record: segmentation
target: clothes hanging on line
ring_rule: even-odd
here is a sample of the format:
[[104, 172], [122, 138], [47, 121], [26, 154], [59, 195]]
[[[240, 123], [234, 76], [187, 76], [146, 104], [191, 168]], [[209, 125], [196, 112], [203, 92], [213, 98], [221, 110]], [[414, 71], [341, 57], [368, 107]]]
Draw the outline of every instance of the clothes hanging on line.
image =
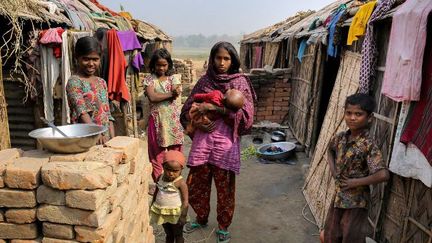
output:
[[121, 44], [118, 36], [117, 31], [112, 29], [107, 31], [107, 40], [109, 60], [109, 73], [107, 83], [108, 81], [108, 91], [109, 99], [119, 101], [124, 100], [129, 102], [130, 96], [128, 88], [126, 82], [126, 69], [127, 65]]
[[420, 94], [422, 83], [422, 67], [427, 35], [427, 29], [428, 17], [432, 9], [432, 0], [407, 0], [393, 15], [390, 37], [387, 54], [386, 65], [381, 92], [388, 97], [398, 102], [403, 101], [418, 101], [420, 98]]
[[375, 7], [377, 1], [371, 1], [361, 6], [358, 11], [355, 15], [350, 26], [347, 39], [347, 45], [352, 45], [353, 42], [358, 40], [358, 37], [363, 36], [365, 33], [366, 27], [372, 13]]

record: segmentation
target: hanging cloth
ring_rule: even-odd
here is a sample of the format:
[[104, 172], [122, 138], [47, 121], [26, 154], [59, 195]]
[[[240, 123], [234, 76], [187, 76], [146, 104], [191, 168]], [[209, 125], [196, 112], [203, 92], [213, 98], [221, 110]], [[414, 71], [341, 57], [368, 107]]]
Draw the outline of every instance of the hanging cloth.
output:
[[256, 68], [261, 68], [262, 66], [262, 51], [263, 47], [261, 46], [255, 46], [255, 50], [254, 54], [255, 54], [254, 60], [254, 64], [253, 67]]
[[118, 36], [116, 30], [112, 29], [107, 31], [107, 39], [109, 62], [109, 73], [107, 83], [108, 81], [108, 91], [109, 99], [112, 100], [121, 101], [122, 99], [129, 102], [130, 96], [128, 88], [126, 82], [126, 69], [127, 65], [121, 44]]
[[394, 13], [392, 24], [386, 62], [386, 69], [384, 75], [382, 88], [381, 92], [388, 97], [396, 101], [418, 101], [420, 98], [420, 93], [422, 82], [422, 74], [420, 70], [422, 70], [423, 57], [426, 43], [428, 16], [432, 9], [432, 0], [408, 0]]
[[337, 24], [344, 13], [346, 8], [344, 4], [338, 8], [337, 12], [335, 12], [330, 22], [329, 26], [329, 30], [327, 54], [332, 57], [336, 57], [338, 54], [338, 46], [334, 44], [334, 41]]
[[54, 87], [58, 79], [60, 72], [60, 62], [54, 55], [53, 49], [46, 46], [42, 45], [40, 46], [41, 54], [41, 77], [43, 89], [44, 113], [46, 119], [50, 121], [54, 121], [54, 104], [53, 99], [54, 91]]
[[62, 54], [63, 52], [61, 65], [62, 85], [62, 125], [64, 125], [68, 123], [70, 123], [70, 111], [67, 98], [66, 90], [67, 82], [71, 75], [71, 67], [72, 65], [70, 61], [70, 52], [69, 44], [68, 31], [65, 31], [62, 35]]
[[375, 71], [377, 59], [377, 49], [375, 36], [374, 31], [374, 24], [379, 20], [385, 17], [386, 13], [391, 10], [396, 0], [383, 0], [378, 2], [377, 6], [373, 12], [367, 26], [366, 34], [363, 42], [362, 49], [362, 57], [360, 74], [359, 89], [359, 93], [369, 94], [372, 80], [375, 75]]
[[144, 64], [144, 62], [141, 53], [142, 47], [135, 32], [133, 31], [116, 31], [123, 49], [123, 51], [133, 51], [137, 50], [138, 51], [134, 56], [132, 61], [131, 64], [135, 69], [139, 71], [140, 69]]
[[406, 144], [411, 142], [419, 148], [432, 166], [432, 96], [432, 45], [429, 41], [425, 54], [423, 69], [423, 81], [421, 84], [421, 99], [415, 105], [403, 132], [400, 141]]
[[298, 53], [297, 57], [300, 63], [302, 62], [302, 58], [304, 54], [305, 48], [306, 50], [307, 43], [307, 39], [302, 39], [302, 40], [299, 46]]
[[366, 27], [370, 17], [373, 11], [377, 1], [371, 1], [361, 6], [358, 11], [355, 15], [350, 26], [347, 39], [347, 45], [352, 45], [353, 42], [358, 40], [358, 37], [363, 36], [365, 33]]

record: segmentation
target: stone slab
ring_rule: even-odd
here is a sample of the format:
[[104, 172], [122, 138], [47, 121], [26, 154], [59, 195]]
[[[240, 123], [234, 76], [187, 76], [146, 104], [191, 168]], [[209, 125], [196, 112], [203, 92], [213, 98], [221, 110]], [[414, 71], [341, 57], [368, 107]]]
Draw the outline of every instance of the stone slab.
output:
[[121, 209], [117, 207], [108, 215], [104, 223], [101, 227], [97, 228], [93, 228], [84, 226], [75, 226], [76, 238], [78, 241], [85, 242], [106, 242], [107, 240], [112, 234], [115, 227], [119, 222], [121, 217]]
[[68, 239], [74, 239], [75, 237], [73, 226], [69, 225], [51, 223], [47, 222], [44, 222], [42, 228], [43, 235], [46, 237], [53, 238], [70, 240]]
[[115, 170], [115, 175], [116, 173], [118, 183], [120, 184], [124, 182], [129, 174], [131, 166], [131, 163], [126, 163], [124, 164], [120, 164]]
[[70, 240], [65, 240], [53, 238], [44, 237], [42, 240], [42, 243], [79, 243], [78, 241]]
[[98, 227], [102, 225], [105, 219], [109, 212], [110, 206], [108, 201], [95, 211], [92, 211], [77, 209], [70, 208], [63, 206], [43, 205], [38, 208], [37, 213], [38, 220], [45, 222], [47, 221], [53, 223], [72, 225], [81, 225], [93, 227]]
[[40, 243], [42, 242], [42, 238], [37, 238], [39, 239], [25, 240], [21, 240], [15, 239], [10, 241], [10, 243]]
[[36, 239], [38, 236], [38, 232], [36, 223], [28, 224], [16, 224], [8, 223], [2, 222], [4, 223], [0, 223], [0, 239]]
[[32, 208], [36, 206], [36, 192], [34, 191], [22, 190], [12, 189], [2, 188], [4, 189], [0, 189], [0, 207], [17, 208]]
[[81, 189], [86, 189], [90, 190], [106, 188], [112, 184], [115, 176], [114, 176], [112, 167], [102, 163], [96, 162], [88, 163], [90, 162], [77, 162], [73, 163], [67, 162], [53, 162], [44, 165], [42, 168], [42, 179], [44, 184], [53, 188], [62, 190]]
[[8, 149], [0, 150], [0, 188], [2, 188], [5, 186], [4, 179], [3, 177], [6, 170], [6, 167], [16, 159], [22, 156], [23, 152], [21, 149], [11, 148], [13, 149]]
[[15, 160], [7, 166], [5, 173], [4, 180], [8, 188], [27, 189], [34, 189], [38, 187], [40, 183], [40, 172], [42, 165], [48, 163], [49, 158], [45, 157], [38, 158], [28, 157], [20, 157]]
[[91, 151], [93, 147], [90, 150], [82, 153], [70, 154], [56, 154], [51, 156], [49, 161], [52, 162], [82, 162], [90, 151]]
[[11, 223], [22, 224], [27, 224], [32, 223], [36, 221], [36, 208], [32, 208], [34, 209], [10, 209], [5, 212], [5, 215], [7, 222]]
[[139, 146], [139, 140], [140, 139], [123, 136], [117, 136], [108, 141], [105, 145], [111, 148], [118, 149], [119, 149], [124, 152], [124, 158], [126, 161], [130, 161], [132, 159], [136, 157]]
[[125, 156], [122, 150], [108, 147], [99, 146], [95, 146], [91, 151], [89, 151], [84, 160], [85, 161], [95, 161], [104, 163], [113, 166], [120, 164]]
[[68, 207], [89, 210], [95, 210], [101, 206], [105, 202], [109, 199], [107, 198], [116, 192], [117, 188], [117, 183], [115, 179], [112, 185], [105, 189], [89, 190], [70, 190], [66, 192], [66, 204]]
[[37, 199], [38, 203], [44, 204], [57, 205], [59, 206], [66, 205], [65, 195], [64, 191], [54, 189], [44, 185], [42, 185], [38, 187], [37, 192]]

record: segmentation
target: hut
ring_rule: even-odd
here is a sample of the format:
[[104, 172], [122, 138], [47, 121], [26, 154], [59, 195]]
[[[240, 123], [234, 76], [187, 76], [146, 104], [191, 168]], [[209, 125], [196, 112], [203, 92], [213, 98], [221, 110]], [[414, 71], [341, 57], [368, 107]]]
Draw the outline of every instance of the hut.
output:
[[[135, 57], [145, 56], [146, 44], [154, 45], [156, 43], [169, 47], [171, 40], [167, 35], [155, 26], [133, 18], [124, 12], [117, 13], [105, 7], [96, 0], [56, 0], [50, 1], [36, 0], [32, 1], [14, 0], [5, 0], [0, 3], [0, 22], [5, 28], [0, 29], [0, 35], [4, 38], [0, 39], [1, 53], [3, 63], [2, 67], [4, 94], [3, 98], [7, 106], [7, 116], [2, 116], [2, 122], [8, 122], [9, 126], [7, 129], [10, 137], [10, 145], [4, 139], [5, 147], [10, 146], [26, 149], [32, 149], [37, 145], [34, 140], [28, 137], [28, 132], [36, 128], [44, 126], [38, 117], [47, 117], [47, 109], [49, 113], [49, 119], [54, 119], [57, 124], [65, 124], [69, 122], [67, 101], [65, 97], [65, 86], [69, 76], [73, 71], [73, 45], [80, 36], [93, 35], [97, 29], [112, 29], [126, 32], [132, 30], [130, 34], [135, 35], [139, 44], [135, 50], [125, 51], [125, 55], [129, 57], [128, 64]], [[132, 98], [128, 101], [112, 102], [116, 119], [116, 130], [119, 135], [137, 135], [136, 112], [136, 100], [138, 96], [136, 89], [139, 77], [139, 72], [145, 67], [139, 67], [134, 69], [130, 68], [125, 71], [136, 79], [124, 79]], [[56, 45], [60, 54], [51, 67], [41, 61], [40, 51], [46, 47], [39, 44], [39, 38], [43, 30], [58, 28], [62, 29], [61, 39], [67, 39], [67, 43]], [[108, 75], [108, 71], [100, 75]], [[49, 89], [46, 83], [49, 79]]]
[[[286, 30], [272, 41], [286, 39], [292, 49], [288, 59], [293, 68], [290, 80], [292, 87], [287, 121], [299, 141], [309, 147], [309, 154], [312, 155], [311, 165], [304, 185], [303, 192], [318, 226], [323, 227], [328, 207], [334, 195], [334, 182], [329, 172], [326, 154], [328, 144], [332, 136], [346, 128], [343, 121], [344, 101], [347, 96], [359, 90], [360, 70], [365, 64], [361, 62], [365, 57], [362, 46], [364, 38], [360, 37], [353, 45], [346, 45], [347, 37], [353, 18], [358, 9], [358, 1], [337, 1], [309, 16]], [[383, 154], [384, 159], [392, 172], [391, 179], [388, 183], [373, 187], [369, 215], [369, 223], [374, 232], [370, 236], [378, 242], [431, 242], [432, 196], [432, 168], [422, 156], [408, 157], [402, 162], [397, 163], [397, 156], [401, 125], [403, 126], [407, 111], [407, 102], [397, 102], [382, 94], [383, 79], [386, 68], [389, 41], [393, 24], [392, 16], [406, 1], [382, 1], [381, 6], [389, 6], [368, 26], [373, 26], [378, 53], [377, 60], [372, 68], [375, 72], [369, 93], [374, 96], [377, 104], [370, 130]], [[318, 18], [323, 20], [336, 11], [344, 3], [347, 14], [336, 24], [341, 38], [337, 57], [327, 57], [328, 37], [328, 29], [321, 26], [314, 29], [307, 28]], [[425, 45], [431, 47], [431, 19], [429, 15], [427, 32], [428, 37]], [[309, 40], [318, 36], [324, 37], [315, 44], [307, 44]], [[301, 42], [306, 39], [306, 47], [300, 48]], [[308, 55], [315, 56], [310, 62]], [[298, 56], [303, 51], [301, 62]], [[430, 56], [430, 52], [425, 52], [425, 56]], [[401, 150], [406, 154], [410, 150]], [[312, 78], [313, 82], [305, 82]], [[318, 106], [313, 103], [318, 100]], [[423, 119], [429, 117], [423, 114]], [[315, 51], [321, 47], [321, 51]]]

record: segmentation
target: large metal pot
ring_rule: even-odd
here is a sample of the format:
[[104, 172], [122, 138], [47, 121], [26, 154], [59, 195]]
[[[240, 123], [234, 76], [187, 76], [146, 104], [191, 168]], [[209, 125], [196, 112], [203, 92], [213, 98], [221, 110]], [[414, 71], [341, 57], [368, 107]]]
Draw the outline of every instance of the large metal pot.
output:
[[[260, 146], [257, 150], [257, 152], [258, 156], [264, 159], [269, 160], [284, 160], [292, 156], [296, 147], [297, 146], [293, 143], [289, 142], [279, 142], [275, 143], [271, 143]], [[282, 149], [282, 152], [278, 152], [270, 154], [265, 152], [267, 151], [266, 150], [273, 146], [278, 147]]]
[[59, 153], [78, 153], [86, 151], [97, 143], [100, 135], [101, 134], [107, 131], [106, 127], [93, 124], [71, 124], [73, 125], [58, 126], [59, 129], [67, 135], [67, 137], [65, 137], [58, 132], [52, 128], [42, 128], [34, 130], [29, 133], [29, 136], [34, 138], [38, 140], [44, 148], [52, 152]]

